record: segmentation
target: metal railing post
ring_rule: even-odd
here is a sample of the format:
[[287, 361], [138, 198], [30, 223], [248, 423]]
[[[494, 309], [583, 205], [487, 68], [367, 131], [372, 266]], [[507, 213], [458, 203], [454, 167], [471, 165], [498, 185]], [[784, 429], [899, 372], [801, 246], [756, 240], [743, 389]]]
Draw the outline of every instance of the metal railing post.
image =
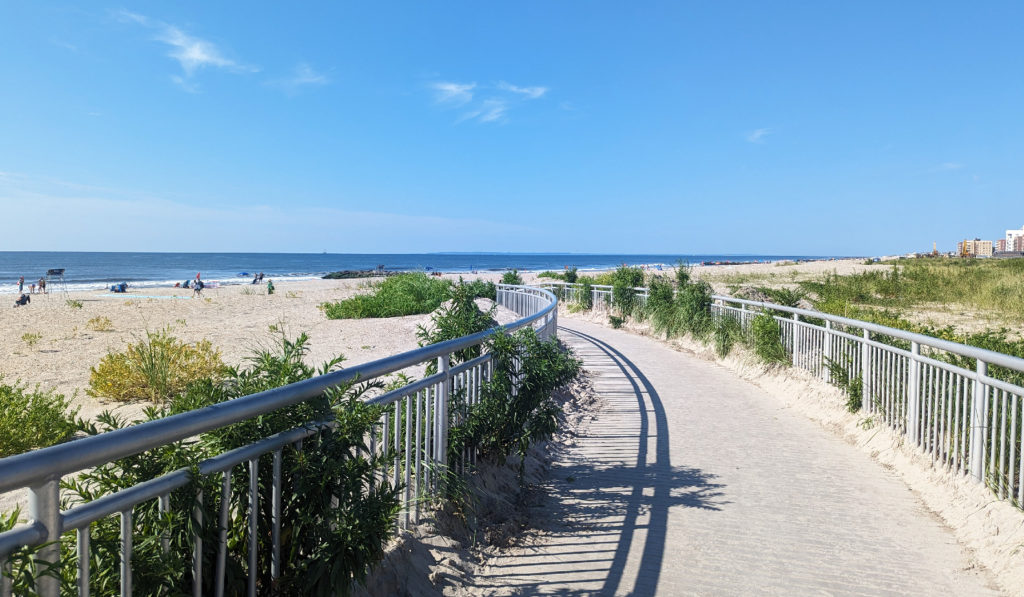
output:
[[450, 367], [450, 355], [446, 354], [438, 358], [438, 372], [446, 375], [440, 385], [437, 412], [437, 427], [435, 431], [437, 440], [437, 449], [435, 456], [438, 468], [443, 469], [447, 464], [448, 431], [449, 419], [449, 409], [451, 382], [449, 375]]
[[909, 381], [907, 389], [907, 433], [915, 444], [920, 444], [920, 363], [918, 359], [920, 355], [920, 344], [916, 342], [911, 342], [911, 353], [909, 367]]
[[988, 393], [987, 388], [980, 378], [987, 375], [987, 363], [979, 359], [976, 368], [977, 376], [974, 382], [971, 403], [970, 442], [969, 464], [971, 475], [976, 482], [984, 482], [985, 436], [988, 428]]
[[38, 566], [44, 567], [43, 574], [36, 578], [36, 590], [41, 597], [58, 597], [60, 589], [60, 576], [57, 572], [60, 561], [60, 542], [61, 518], [59, 492], [59, 479], [49, 479], [29, 489], [29, 512], [32, 524], [40, 524], [45, 531], [44, 546], [40, 548], [35, 557]]
[[862, 400], [861, 410], [865, 412], [870, 412], [871, 408], [871, 395], [872, 389], [869, 382], [870, 378], [870, 347], [869, 343], [870, 337], [870, 333], [866, 328], [863, 332], [863, 341], [861, 345], [861, 378]]
[[825, 361], [824, 375], [826, 383], [832, 383], [832, 378], [831, 367], [827, 366], [833, 363], [832, 359], [833, 355], [832, 347], [833, 341], [832, 326], [832, 322], [826, 319], [825, 324], [823, 354]]
[[794, 322], [792, 325], [793, 330], [791, 335], [792, 353], [792, 363], [795, 368], [798, 363], [798, 348], [799, 344], [798, 335], [800, 335], [800, 327], [796, 322], [800, 321], [799, 314], [794, 313], [792, 318]]

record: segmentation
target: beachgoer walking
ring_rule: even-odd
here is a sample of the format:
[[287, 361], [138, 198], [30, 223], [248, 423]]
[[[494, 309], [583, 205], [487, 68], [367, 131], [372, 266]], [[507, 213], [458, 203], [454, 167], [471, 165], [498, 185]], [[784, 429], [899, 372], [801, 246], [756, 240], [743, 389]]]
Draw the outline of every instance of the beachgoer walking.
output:
[[24, 285], [24, 276], [19, 277], [18, 286], [18, 293], [21, 294], [23, 293]]
[[193, 290], [194, 292], [193, 297], [200, 296], [202, 291], [204, 287], [204, 283], [197, 277], [197, 279], [193, 285]]
[[30, 294], [35, 294], [36, 292], [36, 285], [35, 283], [31, 283], [30, 286]]
[[259, 281], [259, 278], [258, 274], [254, 274], [254, 277], [251, 283], [252, 285], [256, 285]]
[[46, 292], [46, 283], [45, 278], [40, 278], [39, 283], [38, 281], [39, 292], [43, 294], [47, 293]]
[[268, 296], [274, 294], [275, 289], [272, 280], [268, 280], [267, 289]]
[[258, 275], [258, 281], [261, 282], [263, 281], [264, 277], [264, 273], [262, 272], [261, 271]]

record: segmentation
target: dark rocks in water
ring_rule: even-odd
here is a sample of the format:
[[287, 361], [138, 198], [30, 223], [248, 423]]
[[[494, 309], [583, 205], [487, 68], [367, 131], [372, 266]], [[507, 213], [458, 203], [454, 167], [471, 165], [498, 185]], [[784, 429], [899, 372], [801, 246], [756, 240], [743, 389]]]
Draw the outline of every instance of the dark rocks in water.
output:
[[374, 277], [394, 275], [393, 274], [397, 272], [388, 272], [378, 269], [373, 270], [346, 270], [331, 272], [323, 276], [322, 279], [348, 279]]

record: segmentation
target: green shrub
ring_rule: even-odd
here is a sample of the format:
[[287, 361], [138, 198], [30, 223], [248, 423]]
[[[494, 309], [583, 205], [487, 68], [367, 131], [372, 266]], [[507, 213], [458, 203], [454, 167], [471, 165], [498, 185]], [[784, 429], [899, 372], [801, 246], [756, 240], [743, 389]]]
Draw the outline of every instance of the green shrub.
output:
[[583, 276], [579, 278], [580, 288], [577, 289], [575, 299], [575, 305], [581, 310], [589, 310], [593, 308], [593, 279], [587, 276]]
[[773, 288], [761, 286], [754, 288], [768, 298], [768, 302], [784, 306], [793, 307], [799, 307], [800, 302], [806, 298], [806, 292], [801, 290], [795, 290], [787, 288]]
[[537, 278], [546, 278], [551, 279], [564, 280], [563, 274], [548, 270], [549, 271], [544, 271], [537, 274]]
[[770, 313], [761, 313], [751, 320], [751, 341], [756, 355], [764, 362], [768, 364], [789, 364], [789, 359], [782, 343], [781, 326]]
[[703, 281], [697, 281], [681, 287], [677, 290], [676, 301], [678, 328], [699, 339], [705, 337], [711, 328], [711, 317], [710, 312], [712, 289], [708, 283]]
[[567, 351], [563, 350], [555, 340], [541, 341], [532, 329], [526, 328], [511, 334], [495, 333], [487, 343], [488, 352], [493, 355], [494, 373], [491, 380], [483, 385], [480, 402], [472, 407], [465, 418], [453, 420], [450, 436], [449, 459], [456, 462], [468, 447], [477, 446], [484, 457], [500, 463], [514, 452], [520, 456], [520, 480], [523, 475], [527, 451], [532, 443], [549, 438], [557, 428], [557, 418], [560, 408], [552, 398], [553, 391], [567, 384], [580, 374], [582, 364]]
[[625, 319], [621, 317], [613, 315], [609, 315], [609, 322], [614, 329], [619, 329], [624, 325]]
[[[491, 300], [496, 300], [496, 283], [479, 279], [478, 279], [470, 282], [464, 283], [473, 297], [480, 298], [487, 298]], [[460, 278], [460, 284], [464, 284], [463, 283]]]
[[619, 312], [621, 316], [626, 317], [632, 315], [638, 304], [636, 287], [642, 286], [644, 282], [643, 269], [622, 265], [613, 273], [612, 294], [612, 304]]
[[[442, 305], [440, 309], [432, 315], [430, 328], [418, 326], [417, 334], [420, 346], [424, 346], [488, 330], [498, 324], [492, 317], [497, 306], [492, 306], [488, 312], [481, 311], [474, 301], [474, 297], [469, 286], [464, 284], [458, 284], [451, 290], [451, 299]], [[452, 366], [469, 360], [481, 355], [481, 346], [477, 345], [453, 353], [451, 359]], [[430, 362], [427, 367], [427, 374], [436, 373], [437, 362]]]
[[[382, 409], [366, 405], [360, 398], [368, 386], [349, 385], [282, 409], [201, 435], [197, 440], [169, 445], [92, 469], [64, 482], [65, 508], [84, 503], [184, 467], [194, 469], [200, 461], [277, 433], [307, 425], [311, 421], [332, 421], [336, 424], [304, 439], [301, 451], [289, 447], [281, 451], [280, 574], [278, 580], [271, 579], [272, 458], [267, 455], [258, 460], [257, 594], [348, 595], [353, 587], [382, 556], [398, 511], [398, 488], [374, 474], [394, 455], [372, 456], [365, 440], [379, 424]], [[222, 495], [220, 474], [194, 478], [193, 484], [170, 494], [171, 510], [161, 514], [154, 499], [133, 508], [133, 579], [135, 594], [154, 595], [191, 594], [191, 564], [194, 532], [202, 537], [204, 566], [210, 566], [201, 583], [204, 594], [212, 594]], [[283, 337], [280, 349], [253, 354], [246, 367], [229, 369], [223, 381], [201, 380], [161, 407], [147, 409], [147, 421], [219, 403], [302, 380], [338, 368], [340, 356], [316, 370], [304, 363], [308, 339], [304, 334], [292, 342]], [[249, 466], [235, 466], [231, 471], [227, 532], [226, 583], [238, 595], [248, 575]], [[120, 530], [118, 517], [105, 517], [91, 524], [91, 594], [118, 594]], [[75, 594], [73, 573], [77, 559], [73, 534], [68, 533], [61, 542], [65, 572], [61, 594]], [[88, 432], [100, 433], [127, 425], [125, 420], [105, 412]], [[203, 522], [197, 526], [191, 515], [198, 502]], [[166, 554], [161, 546], [162, 538], [171, 545]], [[200, 489], [204, 500], [194, 501]]]
[[728, 356], [736, 342], [743, 340], [743, 331], [739, 320], [735, 318], [726, 316], [717, 318], [713, 321], [712, 328], [712, 335], [716, 354], [721, 358]]
[[17, 383], [13, 385], [0, 384], [0, 458], [5, 458], [9, 456], [67, 441], [83, 426], [77, 418], [78, 408], [72, 408], [68, 399], [54, 391], [42, 392], [38, 388], [29, 392], [25, 386]]
[[69, 308], [76, 309], [83, 309], [83, 302], [79, 300], [67, 299], [66, 304]]
[[578, 279], [578, 272], [577, 267], [573, 266], [568, 268], [567, 268], [563, 276], [564, 281], [568, 283], [576, 283]]
[[400, 274], [389, 277], [373, 287], [373, 292], [356, 296], [340, 301], [323, 303], [321, 307], [328, 319], [376, 318], [391, 317], [429, 313], [435, 310], [446, 299], [451, 285], [449, 281], [427, 275], [421, 272]]
[[501, 279], [501, 284], [516, 285], [522, 285], [523, 281], [516, 268], [512, 270], [504, 272]]
[[676, 269], [675, 274], [677, 287], [685, 287], [690, 283], [692, 275], [692, 269], [690, 265], [680, 260], [676, 264]]
[[219, 379], [226, 369], [218, 350], [214, 349], [209, 341], [203, 340], [193, 344], [185, 343], [170, 335], [167, 329], [159, 332], [147, 332], [146, 338], [128, 346], [125, 351], [108, 353], [97, 366], [90, 369], [89, 395], [123, 401], [146, 400], [156, 402], [164, 402], [182, 392], [192, 382], [203, 379]]

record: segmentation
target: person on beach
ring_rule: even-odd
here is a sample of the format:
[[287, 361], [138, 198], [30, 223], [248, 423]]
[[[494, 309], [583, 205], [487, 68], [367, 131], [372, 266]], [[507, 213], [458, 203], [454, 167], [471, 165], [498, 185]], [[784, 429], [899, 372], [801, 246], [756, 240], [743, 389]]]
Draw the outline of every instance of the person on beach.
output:
[[252, 282], [251, 283], [251, 284], [256, 285], [259, 281], [259, 276], [258, 274], [254, 274], [254, 277]]
[[193, 297], [201, 296], [201, 293], [204, 287], [204, 283], [199, 279], [197, 273], [197, 278], [193, 286]]
[[19, 298], [15, 301], [14, 306], [16, 308], [20, 306], [24, 306], [30, 303], [30, 296], [26, 294], [22, 293]]
[[261, 282], [263, 281], [264, 277], [264, 273], [262, 272], [261, 271], [258, 275], [258, 281]]
[[38, 281], [39, 292], [42, 294], [46, 294], [46, 283], [45, 278], [40, 278], [39, 283]]
[[22, 295], [24, 288], [24, 276], [19, 277], [18, 286], [18, 293]]
[[272, 280], [268, 280], [267, 289], [268, 296], [274, 294], [275, 289]]
[[30, 284], [30, 292], [31, 294], [35, 294], [36, 292], [36, 285], [37, 284], [34, 283]]

